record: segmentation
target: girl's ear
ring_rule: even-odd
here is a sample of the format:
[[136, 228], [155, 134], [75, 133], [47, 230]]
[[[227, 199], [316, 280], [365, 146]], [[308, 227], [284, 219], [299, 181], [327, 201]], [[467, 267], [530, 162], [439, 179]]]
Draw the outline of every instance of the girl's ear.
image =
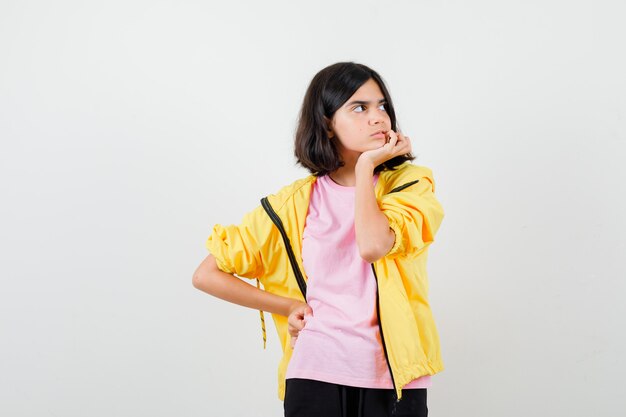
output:
[[324, 117], [325, 125], [326, 132], [329, 139], [334, 137], [334, 133], [331, 126], [332, 123], [330, 119], [329, 120], [326, 116], [322, 116]]

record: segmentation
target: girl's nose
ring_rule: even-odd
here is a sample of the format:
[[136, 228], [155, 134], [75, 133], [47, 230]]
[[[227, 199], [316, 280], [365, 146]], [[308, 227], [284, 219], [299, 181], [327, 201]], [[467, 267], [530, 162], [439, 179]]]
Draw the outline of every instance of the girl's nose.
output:
[[384, 123], [385, 119], [383, 115], [382, 114], [374, 113], [370, 118], [370, 124], [373, 125], [380, 124]]

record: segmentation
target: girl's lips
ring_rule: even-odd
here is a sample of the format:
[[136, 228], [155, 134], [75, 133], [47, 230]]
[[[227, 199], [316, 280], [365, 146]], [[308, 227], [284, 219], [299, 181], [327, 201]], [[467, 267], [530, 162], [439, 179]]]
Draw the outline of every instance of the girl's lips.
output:
[[371, 135], [372, 137], [379, 138], [385, 138], [385, 134], [381, 132], [379, 133], [378, 133]]

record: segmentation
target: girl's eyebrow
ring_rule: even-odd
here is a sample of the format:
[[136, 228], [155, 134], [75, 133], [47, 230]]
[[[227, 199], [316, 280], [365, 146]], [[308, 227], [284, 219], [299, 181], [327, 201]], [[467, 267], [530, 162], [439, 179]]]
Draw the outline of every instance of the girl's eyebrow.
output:
[[[368, 101], [356, 100], [346, 104], [346, 107], [348, 107], [355, 104], [362, 105], [364, 104], [367, 105], [371, 103]], [[387, 101], [385, 100], [387, 99], [383, 98], [379, 100], [378, 103], [382, 103]]]

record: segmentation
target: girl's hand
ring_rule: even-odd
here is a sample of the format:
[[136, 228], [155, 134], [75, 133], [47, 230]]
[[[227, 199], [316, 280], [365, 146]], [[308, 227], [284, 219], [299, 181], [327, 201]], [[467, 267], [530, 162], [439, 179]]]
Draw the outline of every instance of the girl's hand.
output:
[[379, 165], [386, 161], [398, 156], [406, 154], [411, 152], [411, 143], [409, 137], [399, 132], [397, 133], [390, 129], [386, 134], [386, 143], [378, 149], [363, 152], [359, 157], [357, 163], [368, 162], [374, 167]]
[[298, 301], [291, 306], [288, 317], [288, 330], [291, 337], [291, 347], [294, 348], [299, 331], [303, 329], [306, 323], [305, 315], [312, 315], [313, 312], [311, 308], [308, 304]]

